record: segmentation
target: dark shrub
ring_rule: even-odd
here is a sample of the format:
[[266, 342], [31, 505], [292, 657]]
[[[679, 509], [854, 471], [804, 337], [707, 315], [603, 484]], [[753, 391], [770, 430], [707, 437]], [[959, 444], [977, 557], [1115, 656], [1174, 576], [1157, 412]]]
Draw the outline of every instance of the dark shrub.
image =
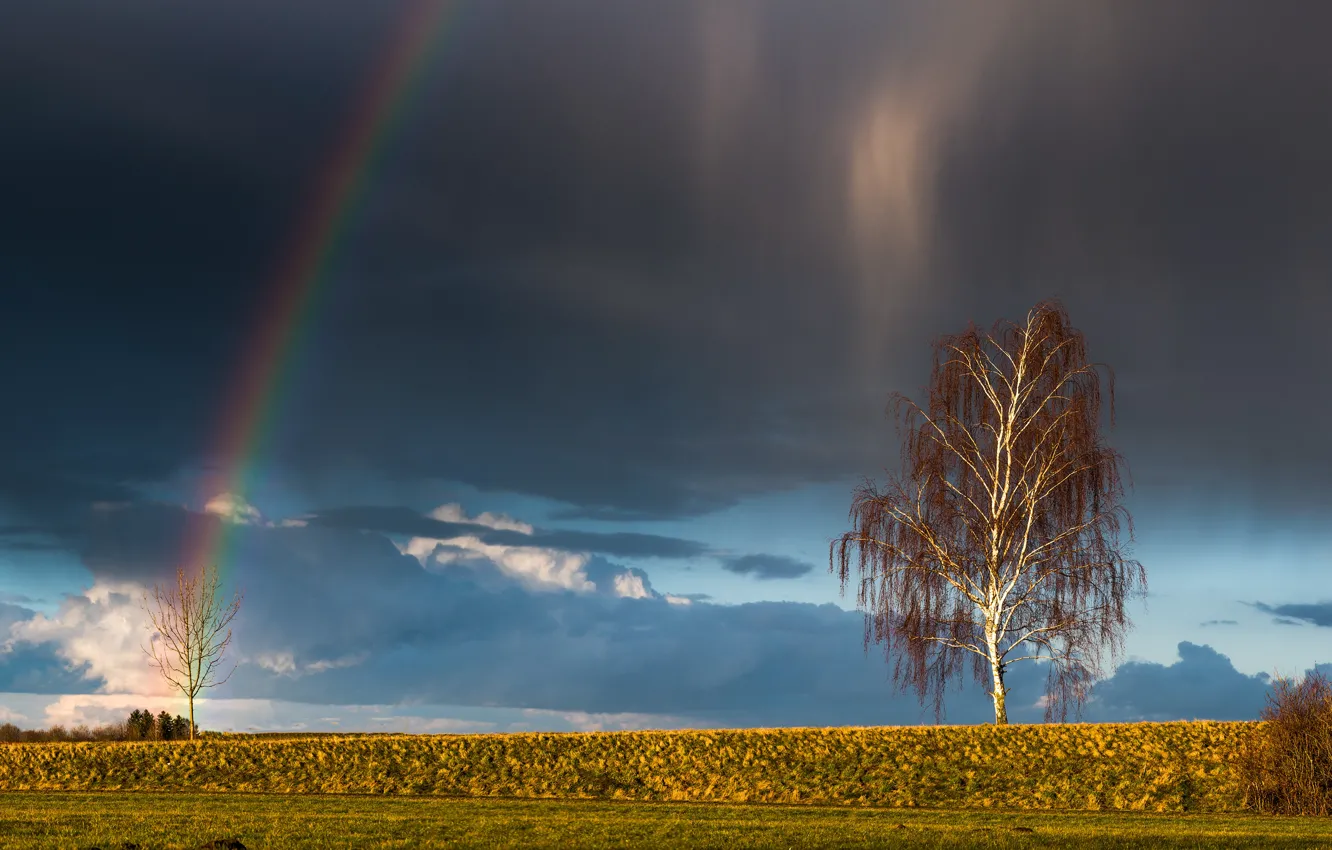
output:
[[1262, 723], [1246, 741], [1238, 758], [1237, 765], [1247, 807], [1263, 813], [1286, 815], [1332, 815], [1332, 684], [1320, 673], [1312, 673], [1297, 685], [1290, 679], [1276, 678], [1261, 717]]
[[21, 741], [22, 737], [22, 731], [15, 725], [11, 723], [6, 723], [0, 726], [0, 742], [7, 743], [15, 743]]

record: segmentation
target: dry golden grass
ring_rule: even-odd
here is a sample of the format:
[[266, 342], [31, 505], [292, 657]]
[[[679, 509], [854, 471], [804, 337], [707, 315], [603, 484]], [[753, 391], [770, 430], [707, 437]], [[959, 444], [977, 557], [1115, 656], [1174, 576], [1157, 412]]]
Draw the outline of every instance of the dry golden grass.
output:
[[1243, 793], [1232, 766], [1244, 736], [1258, 728], [1254, 723], [1180, 722], [1128, 724], [1072, 724], [547, 734], [205, 739], [198, 742], [18, 744], [0, 746], [0, 790], [234, 791], [280, 793], [354, 793], [496, 797], [591, 798], [658, 801], [806, 803], [949, 808], [1129, 810], [1152, 812], [1237, 811], [1243, 807]]

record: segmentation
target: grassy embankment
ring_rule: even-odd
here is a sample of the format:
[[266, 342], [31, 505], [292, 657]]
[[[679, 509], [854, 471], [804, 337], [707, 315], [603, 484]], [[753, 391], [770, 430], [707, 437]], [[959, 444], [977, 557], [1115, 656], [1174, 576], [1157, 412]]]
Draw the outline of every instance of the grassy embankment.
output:
[[650, 801], [805, 803], [895, 807], [1029, 809], [1112, 809], [1154, 812], [1237, 812], [1244, 802], [1232, 766], [1242, 736], [1254, 728], [1253, 723], [1191, 723], [748, 730], [621, 733], [338, 737], [269, 740], [244, 738], [162, 743], [21, 744], [0, 746], [0, 790], [330, 793], [485, 797], [590, 798]]

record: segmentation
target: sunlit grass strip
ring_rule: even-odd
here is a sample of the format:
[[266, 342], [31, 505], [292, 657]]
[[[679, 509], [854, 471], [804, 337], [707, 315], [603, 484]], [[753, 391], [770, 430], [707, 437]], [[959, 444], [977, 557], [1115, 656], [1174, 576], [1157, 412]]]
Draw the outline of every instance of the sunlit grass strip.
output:
[[917, 807], [1187, 811], [1237, 811], [1243, 800], [1232, 766], [1242, 738], [1256, 723], [1188, 722], [1173, 723], [803, 729], [603, 733], [290, 738], [284, 739], [223, 738], [196, 742], [21, 744], [0, 746], [0, 790], [100, 790], [390, 794], [838, 804]]
[[248, 794], [38, 793], [0, 795], [0, 843], [7, 850], [83, 847], [119, 847], [124, 840], [146, 847], [194, 848], [214, 838], [233, 836], [249, 847], [297, 850], [334, 847], [389, 848], [601, 848], [816, 848], [839, 847], [945, 848], [1175, 848], [1223, 847], [1269, 850], [1332, 846], [1332, 818], [1261, 817], [1234, 813], [1173, 815], [1120, 812], [952, 811], [936, 809], [891, 810], [844, 806], [768, 806], [733, 804], [670, 804], [596, 801], [265, 795]]

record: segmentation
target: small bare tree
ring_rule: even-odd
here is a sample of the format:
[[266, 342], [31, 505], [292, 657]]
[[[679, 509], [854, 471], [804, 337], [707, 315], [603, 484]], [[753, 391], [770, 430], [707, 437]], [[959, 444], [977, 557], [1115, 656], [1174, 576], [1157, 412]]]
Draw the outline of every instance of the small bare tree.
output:
[[174, 586], [155, 585], [150, 595], [144, 595], [143, 606], [150, 618], [154, 633], [144, 650], [164, 679], [187, 697], [189, 704], [190, 741], [195, 737], [194, 699], [203, 689], [224, 683], [230, 677], [216, 678], [218, 669], [232, 636], [230, 624], [239, 610], [242, 594], [238, 591], [229, 604], [225, 604], [220, 592], [220, 581], [216, 566], [208, 566], [195, 576], [188, 576], [183, 568], [178, 568]]
[[[1005, 672], [1016, 661], [1043, 659], [1049, 663], [1044, 717], [1065, 719], [1070, 702], [1080, 708], [1101, 669], [1103, 646], [1118, 654], [1126, 628], [1125, 601], [1146, 588], [1145, 570], [1118, 545], [1121, 514], [1127, 521], [1130, 541], [1133, 521], [1121, 504], [1120, 456], [1100, 438], [1101, 383], [1096, 364], [1087, 362], [1084, 338], [1056, 300], [1035, 305], [1023, 326], [999, 322], [988, 335], [975, 328], [937, 340], [927, 409], [894, 392], [894, 406], [903, 430], [902, 469], [882, 491], [868, 480], [855, 490], [850, 516], [854, 527], [830, 545], [830, 569], [838, 573], [845, 594], [853, 562], [859, 570], [858, 606], [866, 613], [865, 647], [883, 641], [887, 660], [895, 658], [894, 683], [915, 688], [922, 702], [933, 694], [936, 717], [942, 714], [943, 690], [970, 660], [973, 674], [993, 698], [996, 724], [1007, 724]], [[1111, 421], [1113, 425], [1114, 375], [1108, 368]]]

